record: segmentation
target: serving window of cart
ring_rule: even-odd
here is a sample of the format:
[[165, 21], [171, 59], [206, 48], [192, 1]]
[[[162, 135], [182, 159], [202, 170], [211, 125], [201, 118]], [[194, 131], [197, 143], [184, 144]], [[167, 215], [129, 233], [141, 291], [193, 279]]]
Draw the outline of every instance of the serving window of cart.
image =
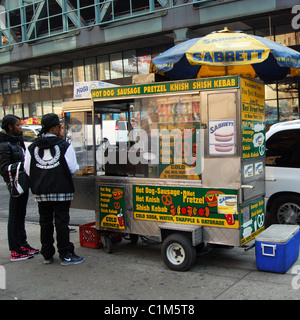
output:
[[102, 146], [97, 153], [97, 174], [129, 176], [149, 178], [178, 179], [194, 179], [199, 180], [201, 176], [200, 171], [196, 173], [197, 149], [199, 145], [197, 141], [197, 132], [200, 138], [200, 117], [200, 94], [192, 95], [177, 95], [161, 97], [140, 98], [120, 104], [127, 110], [118, 110], [118, 108], [112, 112], [106, 113], [104, 108], [111, 109], [114, 103], [95, 107], [95, 114], [99, 110], [102, 115]]

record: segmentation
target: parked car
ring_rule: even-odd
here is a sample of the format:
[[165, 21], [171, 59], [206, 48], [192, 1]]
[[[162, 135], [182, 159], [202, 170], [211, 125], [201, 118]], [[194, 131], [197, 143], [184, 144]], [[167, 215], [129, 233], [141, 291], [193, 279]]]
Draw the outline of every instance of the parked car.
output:
[[41, 125], [22, 125], [22, 128], [24, 141], [26, 148], [30, 145], [35, 138], [37, 138], [38, 135], [42, 127]]
[[266, 206], [267, 214], [266, 219], [267, 225], [275, 223], [288, 224], [300, 224], [300, 120], [293, 120], [272, 125], [266, 135]]

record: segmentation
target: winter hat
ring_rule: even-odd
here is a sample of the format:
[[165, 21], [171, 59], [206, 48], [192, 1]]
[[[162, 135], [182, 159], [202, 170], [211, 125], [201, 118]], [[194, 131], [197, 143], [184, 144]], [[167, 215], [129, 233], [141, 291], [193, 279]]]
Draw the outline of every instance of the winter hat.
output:
[[43, 116], [41, 122], [42, 128], [40, 132], [40, 135], [47, 132], [53, 127], [60, 125], [60, 122], [58, 117], [57, 114], [52, 113], [48, 113]]

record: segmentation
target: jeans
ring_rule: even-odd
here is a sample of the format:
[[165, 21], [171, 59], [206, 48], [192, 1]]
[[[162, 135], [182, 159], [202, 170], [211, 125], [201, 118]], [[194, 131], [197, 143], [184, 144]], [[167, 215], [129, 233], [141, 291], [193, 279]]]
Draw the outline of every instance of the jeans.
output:
[[68, 224], [69, 226], [69, 215], [70, 201], [46, 201], [44, 202], [38, 202], [39, 213], [40, 217], [40, 223], [41, 233], [40, 237], [42, 246], [41, 253], [46, 260], [52, 258], [55, 252], [54, 243], [54, 236], [53, 238], [54, 229], [53, 218], [55, 225], [57, 240], [57, 247], [61, 260], [69, 252], [74, 254], [74, 245], [70, 241]]
[[27, 244], [27, 237], [25, 227], [25, 222], [27, 202], [28, 202], [29, 191], [27, 191], [18, 197], [14, 197], [10, 196], [9, 205], [8, 229], [8, 242], [10, 251], [17, 251], [21, 248], [19, 247]]

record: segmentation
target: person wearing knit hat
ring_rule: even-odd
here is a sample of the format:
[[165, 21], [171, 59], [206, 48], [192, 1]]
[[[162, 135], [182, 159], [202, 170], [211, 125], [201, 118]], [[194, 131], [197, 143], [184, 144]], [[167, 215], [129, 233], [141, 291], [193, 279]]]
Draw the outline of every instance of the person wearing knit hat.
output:
[[30, 178], [31, 188], [34, 197], [38, 204], [40, 218], [41, 238], [42, 247], [41, 252], [44, 258], [44, 263], [49, 264], [53, 262], [55, 251], [53, 235], [54, 231], [53, 218], [55, 224], [57, 239], [57, 248], [62, 265], [78, 264], [84, 261], [84, 258], [77, 256], [74, 252], [74, 244], [70, 242], [69, 229], [69, 211], [71, 202], [73, 199], [74, 188], [72, 176], [79, 168], [74, 149], [70, 144], [59, 136], [60, 132], [60, 122], [58, 116], [53, 113], [48, 113], [42, 117], [41, 123], [42, 127], [38, 138], [36, 138], [26, 151], [25, 158], [24, 168]]

